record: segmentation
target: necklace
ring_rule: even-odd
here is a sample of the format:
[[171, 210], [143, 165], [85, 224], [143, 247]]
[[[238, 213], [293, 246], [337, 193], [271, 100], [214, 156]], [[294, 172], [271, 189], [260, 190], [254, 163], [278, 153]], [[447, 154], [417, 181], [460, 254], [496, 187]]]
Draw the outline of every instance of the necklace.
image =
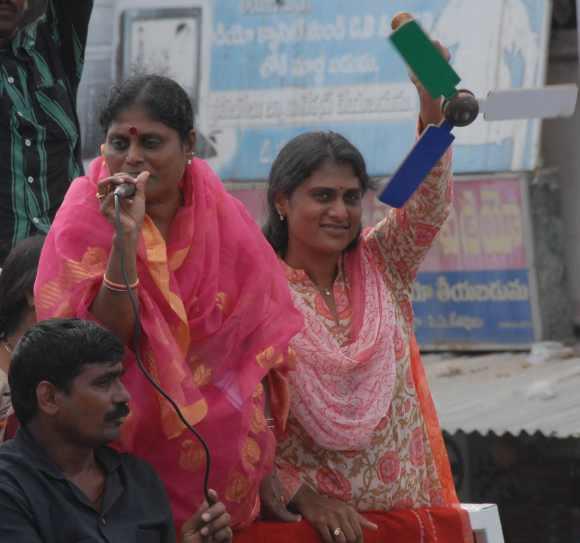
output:
[[2, 344], [5, 350], [10, 354], [12, 354], [12, 349], [6, 340], [2, 340]]
[[312, 282], [318, 291], [322, 294], [327, 297], [331, 297], [333, 294], [333, 290], [334, 286], [333, 284], [329, 287], [325, 288], [318, 285], [316, 282], [312, 281]]
[[333, 287], [325, 288], [321, 287], [318, 285], [313, 281], [312, 281], [317, 290], [322, 294], [328, 297], [332, 296], [333, 292]]
[[330, 311], [332, 315], [333, 320], [335, 321], [337, 326], [340, 326], [340, 320], [339, 316], [337, 312], [336, 304], [335, 300], [333, 296], [333, 286], [327, 288], [323, 288], [315, 284], [318, 291], [324, 296], [323, 300], [326, 305]]

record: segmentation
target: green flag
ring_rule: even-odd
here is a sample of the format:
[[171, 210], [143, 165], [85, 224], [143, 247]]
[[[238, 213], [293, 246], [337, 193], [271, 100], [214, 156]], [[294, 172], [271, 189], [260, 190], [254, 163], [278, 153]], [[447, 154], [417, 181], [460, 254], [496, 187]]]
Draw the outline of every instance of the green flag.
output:
[[456, 95], [456, 87], [461, 79], [441, 54], [431, 40], [416, 21], [410, 21], [391, 34], [390, 38], [393, 44], [422, 84], [434, 99], [443, 96], [449, 99]]

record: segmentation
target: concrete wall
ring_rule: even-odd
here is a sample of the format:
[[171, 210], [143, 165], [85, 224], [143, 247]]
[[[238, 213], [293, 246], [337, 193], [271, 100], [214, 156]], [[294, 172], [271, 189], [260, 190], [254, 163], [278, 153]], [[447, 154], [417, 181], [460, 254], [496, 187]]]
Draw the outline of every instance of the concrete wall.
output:
[[572, 318], [572, 307], [570, 303], [569, 288], [570, 280], [565, 258], [566, 246], [565, 224], [562, 215], [562, 202], [560, 186], [560, 176], [558, 170], [553, 168], [535, 171], [531, 176], [528, 190], [534, 260], [533, 271], [537, 297], [537, 315], [539, 327], [536, 332], [538, 340], [554, 340], [568, 342], [573, 339]]
[[[577, 108], [575, 115], [568, 119], [545, 121], [543, 127], [542, 147], [543, 159], [543, 166], [547, 168], [554, 167], [558, 169], [562, 205], [561, 210], [564, 223], [564, 236], [566, 268], [571, 305], [575, 325], [580, 327], [580, 108]], [[548, 84], [566, 83], [578, 83], [578, 51], [576, 30], [555, 31], [552, 37], [548, 73]]]

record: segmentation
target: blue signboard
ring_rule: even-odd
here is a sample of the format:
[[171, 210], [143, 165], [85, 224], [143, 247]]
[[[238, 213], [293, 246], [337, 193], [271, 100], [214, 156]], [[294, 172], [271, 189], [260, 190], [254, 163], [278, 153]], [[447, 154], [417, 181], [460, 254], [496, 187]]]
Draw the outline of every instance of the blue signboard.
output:
[[499, 271], [458, 272], [428, 272], [420, 274], [414, 286], [415, 328], [420, 345], [433, 347], [445, 345], [526, 345], [534, 342], [534, 331], [528, 270], [503, 270]]

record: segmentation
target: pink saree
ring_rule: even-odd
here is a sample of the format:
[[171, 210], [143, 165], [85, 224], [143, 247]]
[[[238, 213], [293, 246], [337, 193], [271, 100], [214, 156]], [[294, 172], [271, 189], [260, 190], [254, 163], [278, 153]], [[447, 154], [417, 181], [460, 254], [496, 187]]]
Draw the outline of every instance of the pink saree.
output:
[[[151, 220], [146, 218], [138, 250], [139, 300], [143, 337], [141, 348], [146, 366], [208, 442], [213, 458], [209, 487], [216, 489], [228, 508], [234, 525], [244, 525], [255, 518], [259, 510], [259, 482], [272, 466], [275, 444], [263, 414], [264, 390], [260, 382], [272, 368], [285, 369], [289, 340], [302, 326], [302, 318], [293, 307], [286, 280], [269, 245], [241, 203], [227, 193], [216, 175], [203, 161], [196, 159], [187, 169], [183, 179], [184, 205], [177, 211], [166, 243]], [[39, 319], [73, 316], [91, 319], [90, 306], [102, 282], [114, 230], [100, 213], [95, 193], [98, 180], [109, 174], [101, 158], [91, 164], [89, 174], [74, 181], [55, 219], [43, 249], [35, 289], [36, 306]], [[202, 486], [205, 459], [201, 446], [179, 421], [167, 403], [157, 395], [138, 370], [132, 351], [127, 347], [125, 383], [132, 397], [132, 413], [125, 424], [118, 448], [144, 458], [154, 466], [167, 488], [178, 529], [203, 501]]]

